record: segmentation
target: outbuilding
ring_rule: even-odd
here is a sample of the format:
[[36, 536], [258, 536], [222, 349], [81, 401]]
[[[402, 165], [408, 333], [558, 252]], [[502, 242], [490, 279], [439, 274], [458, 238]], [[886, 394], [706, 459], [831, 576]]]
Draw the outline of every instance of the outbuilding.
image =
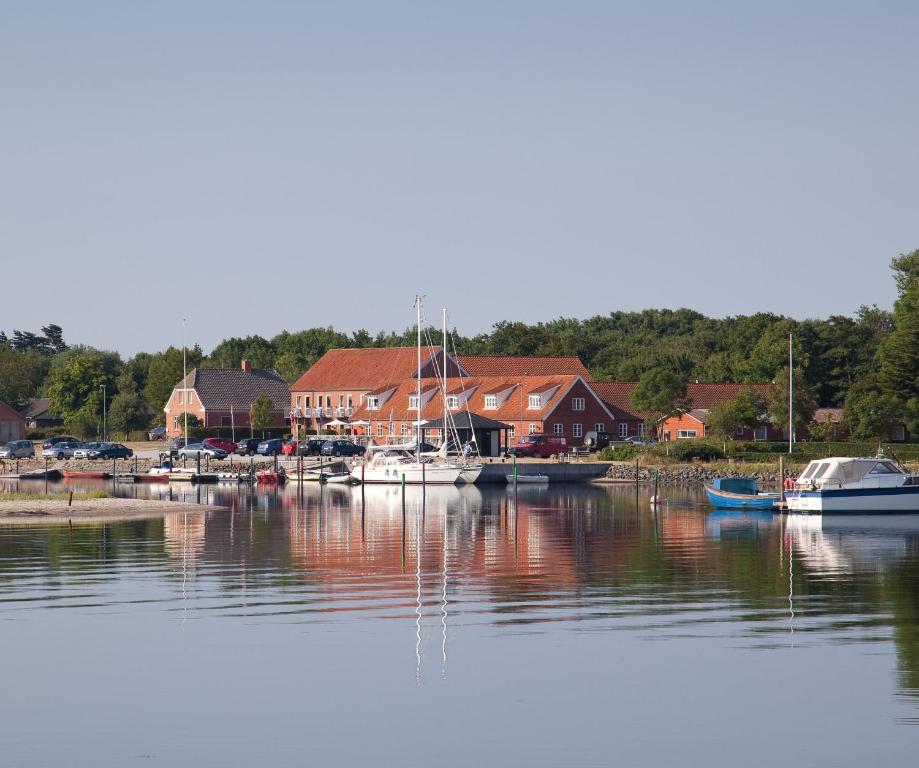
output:
[[0, 444], [4, 444], [11, 441], [24, 439], [26, 430], [25, 419], [10, 406], [4, 402], [0, 401]]

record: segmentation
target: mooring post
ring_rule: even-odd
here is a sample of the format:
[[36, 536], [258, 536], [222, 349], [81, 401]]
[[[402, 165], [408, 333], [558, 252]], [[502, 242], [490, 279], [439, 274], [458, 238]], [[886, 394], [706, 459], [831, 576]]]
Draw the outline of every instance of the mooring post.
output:
[[779, 484], [780, 498], [783, 503], [785, 500], [785, 490], [784, 486], [785, 472], [785, 465], [784, 456], [780, 454], [779, 461]]

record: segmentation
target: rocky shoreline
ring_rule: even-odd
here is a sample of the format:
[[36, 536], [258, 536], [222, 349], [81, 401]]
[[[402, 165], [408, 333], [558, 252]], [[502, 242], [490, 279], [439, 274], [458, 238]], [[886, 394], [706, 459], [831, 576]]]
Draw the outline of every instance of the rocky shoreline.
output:
[[[699, 485], [710, 482], [717, 477], [755, 477], [760, 487], [776, 486], [779, 481], [779, 469], [768, 471], [745, 471], [742, 466], [726, 468], [722, 466], [717, 468], [700, 465], [684, 465], [676, 467], [638, 467], [638, 482], [653, 482], [655, 471], [659, 472], [658, 481], [661, 485]], [[603, 480], [619, 482], [636, 482], [636, 468], [635, 464], [615, 463], [610, 465]]]

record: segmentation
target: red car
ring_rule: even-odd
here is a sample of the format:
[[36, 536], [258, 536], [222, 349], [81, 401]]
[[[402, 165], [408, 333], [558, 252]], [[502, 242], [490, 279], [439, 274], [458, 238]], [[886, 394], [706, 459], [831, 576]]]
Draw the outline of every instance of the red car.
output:
[[298, 441], [294, 440], [290, 440], [283, 443], [281, 449], [281, 454], [287, 456], [293, 456], [297, 455]]
[[204, 445], [220, 449], [228, 453], [228, 454], [232, 453], [236, 450], [237, 444], [229, 439], [221, 438], [207, 438], [202, 441]]

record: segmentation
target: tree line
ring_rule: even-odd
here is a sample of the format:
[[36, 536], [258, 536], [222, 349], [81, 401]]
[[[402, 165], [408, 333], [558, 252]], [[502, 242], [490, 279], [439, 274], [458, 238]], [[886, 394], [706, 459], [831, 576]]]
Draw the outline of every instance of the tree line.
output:
[[[873, 306], [860, 306], [853, 315], [800, 320], [767, 312], [713, 319], [691, 309], [649, 309], [638, 312], [617, 311], [585, 319], [563, 318], [534, 324], [500, 321], [489, 332], [467, 337], [454, 330], [452, 342], [458, 354], [579, 356], [596, 380], [646, 381], [645, 390], [654, 390], [654, 381], [770, 383], [780, 388], [787, 375], [789, 334], [793, 334], [796, 390], [805, 406], [845, 407], [850, 426], [857, 436], [877, 435], [897, 418], [919, 431], [919, 249], [892, 259], [891, 265], [899, 294], [892, 312]], [[31, 397], [49, 396], [52, 410], [70, 426], [81, 426], [86, 435], [101, 418], [103, 391], [110, 402], [112, 428], [128, 431], [162, 421], [162, 408], [182, 373], [182, 350], [173, 346], [159, 352], [141, 352], [124, 361], [118, 353], [65, 343], [62, 327], [50, 323], [37, 332], [18, 330], [0, 334], [0, 399], [20, 408]], [[188, 367], [238, 367], [242, 359], [250, 359], [255, 367], [274, 368], [291, 383], [331, 348], [414, 345], [415, 329], [372, 334], [364, 329], [348, 334], [328, 327], [281, 333], [269, 339], [258, 335], [225, 339], [207, 354], [197, 345], [187, 349]], [[740, 409], [748, 414], [753, 404], [746, 393]], [[439, 331], [431, 328], [431, 339], [439, 340]]]

